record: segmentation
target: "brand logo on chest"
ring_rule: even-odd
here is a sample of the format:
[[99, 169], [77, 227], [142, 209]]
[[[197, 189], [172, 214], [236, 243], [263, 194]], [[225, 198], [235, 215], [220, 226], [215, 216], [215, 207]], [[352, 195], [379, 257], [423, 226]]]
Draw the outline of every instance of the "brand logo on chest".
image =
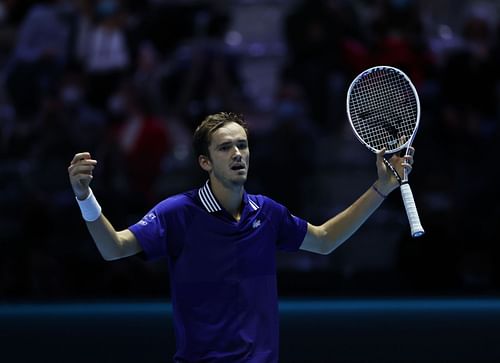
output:
[[257, 219], [253, 221], [252, 226], [255, 230], [257, 228], [261, 225], [261, 221], [258, 219]]

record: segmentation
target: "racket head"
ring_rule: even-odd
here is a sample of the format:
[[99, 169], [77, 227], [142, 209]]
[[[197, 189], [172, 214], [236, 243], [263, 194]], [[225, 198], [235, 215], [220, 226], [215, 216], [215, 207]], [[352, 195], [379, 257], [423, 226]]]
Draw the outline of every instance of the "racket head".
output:
[[367, 69], [357, 75], [350, 85], [347, 93], [346, 106], [349, 121], [354, 132], [359, 141], [372, 151], [376, 153], [385, 148], [385, 154], [392, 154], [410, 146], [417, 131], [420, 120], [420, 103], [417, 91], [408, 76], [398, 68], [382, 65]]

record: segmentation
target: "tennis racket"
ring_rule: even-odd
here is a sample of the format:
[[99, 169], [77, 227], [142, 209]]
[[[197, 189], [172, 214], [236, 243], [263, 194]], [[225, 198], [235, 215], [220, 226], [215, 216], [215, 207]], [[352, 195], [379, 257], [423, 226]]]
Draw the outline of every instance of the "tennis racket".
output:
[[[410, 147], [415, 137], [420, 122], [420, 104], [417, 91], [407, 75], [399, 69], [388, 66], [376, 66], [361, 72], [352, 82], [348, 90], [346, 103], [348, 118], [353, 130], [359, 141], [372, 151], [376, 153], [385, 148], [385, 155], [396, 153], [406, 148], [405, 155], [409, 156], [412, 151]], [[384, 158], [385, 163], [393, 172], [400, 183], [400, 188], [404, 205], [408, 217], [412, 237], [419, 237], [425, 233], [421, 223], [410, 186], [408, 182], [408, 172], [405, 168], [402, 178], [385, 158]]]

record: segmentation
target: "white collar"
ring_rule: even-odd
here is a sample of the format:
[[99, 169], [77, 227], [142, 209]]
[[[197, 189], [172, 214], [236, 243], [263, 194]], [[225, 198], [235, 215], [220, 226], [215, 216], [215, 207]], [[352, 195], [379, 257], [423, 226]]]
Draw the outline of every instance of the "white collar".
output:
[[[208, 180], [198, 191], [199, 198], [206, 210], [210, 213], [221, 211], [222, 209], [214, 196], [209, 184]], [[247, 196], [246, 192], [244, 195], [244, 199], [247, 199], [248, 203], [254, 211], [258, 210], [259, 206]]]
[[222, 209], [215, 198], [213, 194], [209, 185], [209, 181], [207, 181], [204, 186], [199, 189], [198, 192], [199, 197], [206, 210], [211, 213], [219, 211], [223, 210]]

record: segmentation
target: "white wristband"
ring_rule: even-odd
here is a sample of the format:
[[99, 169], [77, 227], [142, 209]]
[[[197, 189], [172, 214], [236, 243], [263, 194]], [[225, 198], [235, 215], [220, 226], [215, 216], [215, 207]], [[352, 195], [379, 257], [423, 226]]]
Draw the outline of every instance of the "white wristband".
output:
[[97, 201], [91, 189], [89, 188], [90, 192], [87, 198], [83, 200], [76, 198], [82, 214], [84, 220], [88, 222], [92, 222], [96, 220], [100, 217], [101, 213], [101, 207]]

